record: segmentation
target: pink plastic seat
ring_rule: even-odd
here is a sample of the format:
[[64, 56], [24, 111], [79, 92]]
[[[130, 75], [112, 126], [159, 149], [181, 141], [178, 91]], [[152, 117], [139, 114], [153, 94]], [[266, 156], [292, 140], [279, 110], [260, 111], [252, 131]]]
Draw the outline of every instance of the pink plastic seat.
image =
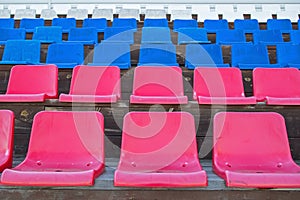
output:
[[300, 167], [292, 160], [284, 119], [281, 115], [271, 112], [258, 112], [254, 113], [240, 112], [221, 112], [216, 115], [214, 119], [214, 134], [213, 165], [214, 172], [224, 179], [228, 187], [240, 187], [263, 188], [291, 188], [300, 187]]
[[231, 105], [252, 104], [256, 104], [256, 100], [255, 97], [245, 97], [241, 71], [237, 68], [213, 68], [199, 67], [194, 70], [194, 93], [193, 98], [198, 101], [199, 104], [226, 104]]
[[14, 120], [14, 115], [12, 111], [8, 110], [0, 110], [0, 123], [1, 127], [0, 132], [0, 172], [7, 168], [12, 168], [13, 148]]
[[202, 168], [199, 162], [197, 149], [194, 119], [191, 114], [184, 112], [132, 112], [127, 114], [124, 118], [120, 162], [115, 172], [114, 185], [119, 186], [148, 187], [192, 187], [207, 186], [207, 178], [206, 173]]
[[271, 105], [300, 105], [300, 73], [298, 69], [294, 68], [274, 68], [270, 69], [262, 68], [258, 68], [253, 71], [253, 92], [258, 101], [266, 101], [266, 104]]
[[0, 102], [43, 102], [47, 99], [53, 99], [57, 98], [58, 94], [58, 68], [54, 65], [16, 65], [11, 70], [8, 84], [6, 94], [0, 96]]
[[183, 82], [182, 77], [182, 70], [178, 67], [174, 67], [142, 66], [135, 69], [133, 84], [133, 93], [130, 97], [130, 103], [137, 104], [187, 104], [188, 100], [187, 96], [184, 96]]
[[121, 97], [120, 86], [120, 70], [118, 67], [112, 66], [107, 67], [103, 66], [77, 66], [73, 69], [73, 73], [72, 77], [70, 90], [69, 94], [61, 94], [58, 101], [65, 102], [84, 102], [107, 103], [116, 102]]
[[2, 184], [10, 185], [31, 186], [86, 186], [93, 185], [95, 177], [99, 176], [104, 171], [104, 120], [102, 114], [98, 112], [87, 112], [49, 111], [43, 111], [35, 115], [27, 155], [23, 162], [13, 169], [7, 169], [2, 173], [1, 180]]

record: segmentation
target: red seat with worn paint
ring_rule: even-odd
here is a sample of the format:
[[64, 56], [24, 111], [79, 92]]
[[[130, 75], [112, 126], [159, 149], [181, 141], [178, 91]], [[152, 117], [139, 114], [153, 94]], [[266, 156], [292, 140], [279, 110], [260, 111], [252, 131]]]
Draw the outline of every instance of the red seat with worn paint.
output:
[[202, 168], [199, 161], [197, 149], [195, 128], [194, 119], [191, 114], [184, 112], [130, 112], [124, 118], [120, 162], [115, 172], [114, 185], [119, 186], [148, 187], [192, 187], [207, 186], [207, 177], [206, 173]]
[[0, 96], [0, 102], [43, 102], [47, 99], [54, 99], [58, 97], [58, 68], [54, 65], [15, 65], [11, 70], [7, 88], [6, 94]]
[[253, 92], [256, 97], [258, 101], [265, 101], [269, 105], [300, 105], [300, 71], [296, 68], [267, 68], [269, 69], [263, 68], [258, 68], [253, 70]]
[[187, 96], [184, 96], [184, 92], [182, 76], [182, 70], [178, 67], [174, 67], [142, 66], [136, 68], [134, 73], [133, 88], [133, 93], [130, 98], [130, 103], [137, 104], [187, 104], [188, 100]]
[[270, 188], [295, 188], [300, 187], [300, 167], [292, 160], [285, 124], [284, 118], [277, 113], [269, 112], [221, 112], [216, 115], [214, 119], [214, 134], [213, 163], [213, 168], [214, 172], [224, 179], [227, 186], [232, 187]]
[[108, 103], [115, 102], [121, 98], [120, 79], [120, 69], [115, 66], [108, 66], [110, 67], [104, 66], [77, 66], [73, 69], [73, 73], [72, 77], [70, 90], [69, 94], [61, 94], [59, 98], [59, 102], [81, 102]]
[[199, 67], [194, 70], [194, 91], [193, 98], [198, 101], [199, 104], [226, 104], [231, 105], [252, 104], [256, 104], [256, 97], [245, 97], [241, 71], [237, 68], [213, 68]]
[[1, 127], [0, 132], [0, 172], [7, 168], [11, 168], [12, 167], [13, 155], [13, 147], [14, 123], [14, 114], [12, 111], [8, 110], [0, 110], [0, 123]]
[[2, 173], [1, 180], [2, 184], [10, 185], [31, 186], [84, 186], [93, 185], [95, 177], [99, 176], [103, 172], [104, 168], [104, 120], [101, 113], [92, 111], [88, 112], [52, 111], [42, 111], [34, 117], [30, 140], [27, 155], [24, 161], [13, 169], [7, 169]]

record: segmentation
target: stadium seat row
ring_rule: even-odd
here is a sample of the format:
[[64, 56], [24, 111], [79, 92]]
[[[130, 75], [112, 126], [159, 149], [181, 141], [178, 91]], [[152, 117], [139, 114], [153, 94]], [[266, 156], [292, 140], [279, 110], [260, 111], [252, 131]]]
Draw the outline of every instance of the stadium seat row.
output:
[[[122, 42], [111, 42], [107, 41], [96, 45], [93, 50], [93, 59], [91, 63], [84, 60], [84, 46], [79, 42], [72, 42], [56, 43], [49, 45], [46, 58], [46, 64], [54, 64], [61, 68], [73, 68], [74, 66], [83, 64], [101, 66], [117, 66], [121, 69], [128, 69], [133, 65], [131, 62], [131, 49], [130, 44]], [[257, 67], [271, 67], [275, 68], [284, 67], [291, 67], [300, 68], [300, 44], [295, 45], [287, 43], [278, 43], [276, 46], [277, 64], [270, 64], [270, 61], [267, 46], [264, 44], [255, 44], [246, 43], [242, 44], [233, 44], [231, 48], [231, 66], [243, 69], [253, 69]], [[0, 64], [5, 65], [30, 64], [40, 64], [40, 59], [41, 45], [39, 41], [35, 40], [9, 40], [6, 43]], [[185, 57], [185, 67], [192, 70], [196, 67], [229, 67], [229, 64], [224, 64], [223, 59], [221, 46], [217, 44], [207, 44], [203, 45], [195, 44], [190, 44], [186, 46]], [[137, 66], [178, 66], [176, 54], [176, 47], [172, 44], [164, 44], [146, 43], [139, 46], [139, 58]]]
[[[258, 102], [265, 102], [269, 105], [300, 105], [300, 71], [295, 68], [256, 68], [253, 72], [253, 97], [245, 97], [241, 71], [237, 68], [211, 68], [199, 67], [194, 70], [193, 98], [200, 104], [247, 105], [255, 104]], [[145, 66], [135, 68], [133, 83], [133, 91], [130, 97], [130, 103], [135, 104], [188, 104], [188, 98], [184, 94], [182, 74], [181, 68], [175, 67], [155, 67]], [[98, 66], [76, 66], [73, 71], [69, 94], [60, 94], [59, 101], [64, 102], [109, 103], [114, 103], [121, 99], [121, 89], [120, 68], [111, 66], [110, 67]], [[6, 93], [0, 96], [0, 102], [43, 102], [47, 99], [58, 99], [58, 70], [55, 65], [33, 66], [20, 65], [12, 67]]]
[[[264, 10], [262, 13], [263, 8], [255, 4], [255, 9], [252, 11], [247, 10], [247, 9], [242, 12], [237, 10], [237, 5], [233, 5], [233, 7], [228, 8], [224, 10], [224, 4], [221, 10], [216, 9], [214, 5], [209, 5], [209, 7], [195, 12], [197, 13], [192, 13], [192, 9], [171, 10], [170, 17], [170, 21], [173, 21], [175, 19], [190, 19], [196, 15], [197, 15], [198, 21], [201, 21], [206, 18], [211, 19], [219, 19], [221, 15], [223, 19], [227, 19], [232, 22], [235, 19], [244, 19], [244, 14], [247, 15], [253, 19], [257, 19], [264, 22], [275, 15], [277, 19], [281, 19], [288, 18], [296, 22], [299, 18], [299, 11], [294, 8], [286, 9], [284, 4], [280, 4], [280, 10]], [[92, 14], [92, 18], [106, 18], [109, 20], [113, 20], [114, 14], [118, 14], [118, 18], [134, 18], [138, 20], [142, 19], [140, 15], [143, 11], [139, 9], [121, 8], [117, 13], [113, 13], [113, 9], [101, 9], [94, 7]], [[64, 11], [67, 18], [75, 18], [79, 20], [84, 19], [88, 17], [88, 9], [79, 9], [71, 7], [68, 11]], [[15, 9], [14, 19], [31, 18], [36, 18], [36, 9]], [[167, 18], [167, 11], [164, 9], [145, 9], [144, 14], [146, 18]], [[42, 9], [41, 12], [40, 17], [46, 19], [51, 19], [59, 17], [54, 9]], [[0, 18], [10, 18], [11, 14], [9, 9], [0, 9]], [[294, 7], [297, 7], [297, 5], [290, 4]]]
[[[27, 156], [24, 161], [12, 169], [12, 165], [14, 114], [8, 110], [0, 110], [0, 117], [3, 127], [1, 131], [1, 161], [0, 165], [3, 172], [1, 176], [1, 184], [23, 186], [88, 186], [93, 185], [96, 178], [104, 172], [105, 168], [104, 143], [104, 117], [100, 112], [90, 111], [85, 112], [67, 111], [42, 111], [35, 115], [33, 122]], [[201, 167], [197, 150], [196, 133], [194, 119], [192, 115], [186, 112], [129, 112], [124, 117], [120, 160], [114, 175], [114, 186], [137, 187], [204, 187], [208, 185], [207, 174]], [[213, 169], [215, 173], [225, 180], [227, 187], [274, 188], [300, 188], [300, 167], [292, 160], [284, 119], [281, 115], [271, 112], [248, 113], [240, 112], [220, 112], [215, 115], [213, 133]]]

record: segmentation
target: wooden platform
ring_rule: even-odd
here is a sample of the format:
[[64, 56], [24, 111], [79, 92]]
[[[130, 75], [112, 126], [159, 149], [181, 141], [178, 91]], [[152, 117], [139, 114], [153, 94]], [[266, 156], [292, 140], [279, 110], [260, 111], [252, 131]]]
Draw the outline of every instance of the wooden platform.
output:
[[[130, 200], [143, 199], [148, 200], [159, 199], [164, 200], [205, 199], [221, 200], [228, 199], [234, 200], [249, 199], [257, 200], [260, 199], [298, 200], [300, 196], [300, 189], [258, 189], [250, 188], [246, 189], [238, 188], [228, 188], [222, 179], [212, 172], [212, 167], [211, 160], [201, 160], [202, 167], [207, 172], [208, 178], [208, 187], [184, 188], [150, 188], [114, 187], [113, 180], [114, 176], [114, 172], [118, 163], [118, 159], [112, 158], [107, 158], [105, 172], [96, 179], [94, 186], [88, 187], [26, 187], [6, 186], [0, 185], [0, 195], [1, 199], [6, 200], [25, 199], [23, 200], [42, 199], [70, 199], [74, 200], [91, 199], [119, 200], [122, 199]], [[24, 159], [20, 157], [15, 160], [14, 165], [18, 164]]]

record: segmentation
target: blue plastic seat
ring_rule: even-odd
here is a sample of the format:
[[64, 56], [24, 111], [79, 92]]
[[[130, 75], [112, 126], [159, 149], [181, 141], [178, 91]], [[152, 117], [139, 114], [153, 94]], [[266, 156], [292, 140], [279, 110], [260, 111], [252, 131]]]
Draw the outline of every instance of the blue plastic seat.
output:
[[219, 30], [224, 29], [229, 29], [228, 22], [226, 19], [219, 20], [215, 20], [207, 19], [205, 20], [204, 21], [204, 27], [207, 31], [209, 33], [215, 33]]
[[0, 45], [7, 44], [5, 43], [9, 40], [25, 40], [26, 36], [26, 34], [25, 29], [21, 28], [17, 29], [11, 28], [0, 28]]
[[34, 32], [33, 34], [33, 38], [34, 40], [38, 40], [42, 43], [57, 43], [62, 42], [62, 28], [58, 26], [39, 26], [41, 27], [36, 27]]
[[126, 28], [128, 27], [107, 27], [104, 32], [104, 40], [101, 42], [111, 42], [116, 43], [114, 42], [122, 43], [126, 43], [133, 44], [134, 42], [134, 31], [131, 29]]
[[219, 44], [229, 45], [241, 43], [246, 43], [246, 38], [245, 34], [243, 30], [218, 30], [216, 33], [216, 43]]
[[273, 68], [280, 67], [280, 65], [278, 64], [270, 64], [267, 47], [265, 45], [261, 44], [254, 45], [252, 44], [234, 44], [231, 49], [232, 53], [232, 63], [231, 63], [233, 67], [237, 67], [241, 69], [253, 69], [257, 67], [265, 67], [265, 68], [269, 67]]
[[156, 19], [146, 18], [144, 21], [144, 27], [168, 27], [168, 23], [167, 19], [164, 18], [160, 19]]
[[77, 43], [56, 43], [49, 45], [46, 59], [46, 63], [49, 64], [54, 64], [58, 66], [58, 68], [72, 68], [77, 65], [81, 65], [83, 63], [84, 59], [84, 49], [83, 44]]
[[136, 30], [137, 28], [137, 20], [134, 18], [114, 18], [113, 22], [112, 23], [112, 27], [126, 27], [127, 29], [131, 29]]
[[117, 66], [121, 69], [126, 69], [130, 68], [131, 65], [130, 60], [131, 62], [130, 51], [130, 44], [124, 43], [100, 43], [94, 48], [93, 61], [93, 62], [88, 64], [88, 65], [99, 66]]
[[92, 45], [98, 43], [98, 34], [96, 30], [96, 28], [92, 27], [87, 27], [85, 28], [71, 28], [68, 37], [68, 41], [71, 42], [77, 42], [86, 45]]
[[290, 37], [290, 41], [294, 44], [300, 44], [300, 30], [293, 30], [292, 32], [291, 30]]
[[0, 27], [3, 28], [14, 28], [14, 19], [12, 18], [0, 18]]
[[179, 28], [178, 30], [177, 28], [178, 36], [178, 44], [189, 44], [202, 43], [207, 44], [212, 42], [208, 40], [207, 33], [206, 29], [198, 28]]
[[76, 19], [74, 18], [54, 18], [52, 21], [52, 26], [61, 26], [63, 31], [63, 33], [69, 33], [69, 32], [71, 28], [75, 28], [76, 26]]
[[217, 44], [210, 44], [204, 45], [194, 44], [190, 44], [186, 46], [185, 65], [188, 69], [194, 69], [197, 67], [229, 67], [229, 64], [224, 64], [223, 59], [221, 46]]
[[148, 66], [178, 66], [178, 64], [176, 60], [176, 49], [174, 45], [172, 44], [141, 44], [140, 48], [139, 61], [138, 66], [143, 66], [141, 65]]
[[36, 27], [43, 26], [44, 26], [44, 19], [40, 18], [28, 19], [30, 18], [24, 18], [20, 20], [20, 28], [24, 28], [26, 31], [27, 32], [32, 33], [34, 32]]
[[278, 44], [276, 50], [277, 61], [281, 66], [286, 67], [292, 67], [299, 68], [300, 70], [300, 45], [284, 44]]
[[283, 33], [290, 33], [292, 30], [292, 24], [290, 19], [268, 19], [267, 22], [267, 30], [280, 30], [282, 34]]
[[107, 26], [107, 20], [104, 18], [87, 18], [83, 20], [83, 27], [92, 27], [96, 28], [97, 32], [104, 32], [104, 31]]
[[284, 42], [281, 31], [279, 30], [258, 30], [260, 31], [255, 31], [253, 34], [253, 40], [254, 44], [259, 44], [272, 45], [276, 45]]
[[171, 38], [171, 36], [170, 29], [163, 27], [145, 27], [143, 28], [142, 29], [142, 34], [141, 43], [172, 43]]
[[258, 20], [256, 19], [246, 19], [244, 20], [240, 19], [236, 19], [235, 21], [234, 19], [234, 29], [240, 29], [244, 31], [246, 33], [253, 33], [253, 32], [258, 30], [260, 29]]
[[9, 64], [13, 65], [20, 64], [39, 64], [40, 60], [40, 42], [36, 40], [8, 40], [5, 46], [3, 55], [2, 60], [0, 64]]
[[175, 19], [173, 22], [173, 30], [176, 31], [180, 28], [196, 28], [198, 27], [198, 23], [197, 20], [191, 19]]

